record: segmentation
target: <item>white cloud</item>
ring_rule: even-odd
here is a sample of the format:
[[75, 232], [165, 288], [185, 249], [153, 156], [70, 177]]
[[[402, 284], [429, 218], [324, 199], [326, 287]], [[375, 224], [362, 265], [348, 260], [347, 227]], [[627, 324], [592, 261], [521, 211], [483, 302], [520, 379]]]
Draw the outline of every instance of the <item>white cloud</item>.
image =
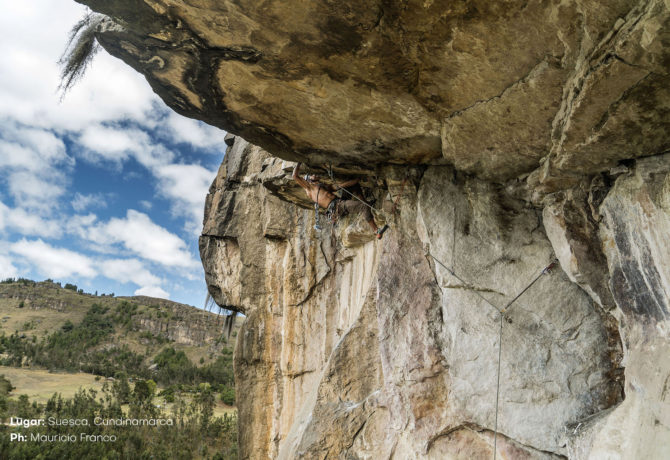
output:
[[9, 257], [0, 254], [0, 279], [14, 278], [18, 276], [18, 272], [16, 268]]
[[52, 131], [24, 126], [5, 118], [0, 126], [0, 154], [0, 166], [23, 169], [31, 171], [45, 171], [55, 164], [63, 163], [72, 164], [73, 160], [67, 156], [64, 143]]
[[30, 213], [21, 208], [10, 208], [0, 201], [0, 231], [9, 230], [18, 231], [23, 235], [27, 235], [47, 237], [58, 237], [62, 235], [62, 230], [59, 222], [52, 220], [46, 220], [33, 213]]
[[62, 184], [54, 182], [50, 182], [27, 172], [17, 172], [9, 175], [8, 180], [9, 190], [15, 201], [18, 205], [27, 208], [33, 208], [44, 214], [49, 214], [57, 205], [59, 198], [66, 193], [66, 187]]
[[[91, 243], [88, 249], [101, 253], [114, 253], [125, 252], [164, 266], [168, 268], [181, 268], [189, 270], [201, 267], [187, 249], [187, 244], [180, 238], [163, 227], [153, 222], [149, 216], [141, 212], [133, 210], [128, 210], [125, 218], [112, 218], [106, 222], [100, 222], [95, 214], [70, 216], [65, 226], [67, 232]], [[188, 277], [188, 272], [182, 275]]]
[[84, 129], [79, 139], [80, 144], [87, 149], [82, 152], [86, 159], [92, 162], [113, 162], [119, 164], [133, 157], [141, 164], [149, 169], [170, 163], [174, 158], [174, 154], [163, 146], [152, 141], [148, 133], [140, 129], [134, 128], [115, 128], [104, 126], [94, 125]]
[[88, 208], [92, 207], [101, 208], [105, 208], [107, 205], [107, 199], [104, 194], [100, 193], [92, 194], [83, 194], [76, 192], [72, 201], [71, 200], [71, 204], [74, 210], [78, 212], [82, 212]]
[[136, 259], [109, 259], [101, 262], [99, 265], [100, 274], [108, 278], [124, 283], [130, 282], [138, 286], [157, 285], [161, 283], [161, 279], [154, 275], [148, 270], [147, 270], [142, 262]]
[[169, 299], [169, 293], [159, 287], [155, 286], [146, 286], [136, 290], [133, 295], [140, 295], [165, 299]]
[[137, 139], [133, 139], [130, 134], [123, 131], [98, 125], [85, 127], [78, 140], [80, 145], [90, 150], [84, 153], [88, 160], [94, 162], [102, 162], [106, 161], [120, 163], [128, 159], [131, 152], [143, 149], [142, 141]]
[[[85, 14], [86, 9], [76, 2], [54, 2], [50, 0], [15, 2], [1, 0], [3, 13], [0, 17], [0, 55], [2, 59], [0, 79], [0, 196], [7, 204], [0, 203], [0, 232], [15, 232], [10, 237], [18, 242], [7, 242], [0, 250], [0, 272], [11, 276], [31, 265], [40, 273], [52, 278], [105, 276], [120, 282], [135, 282], [143, 294], [167, 297], [160, 275], [176, 268], [182, 278], [195, 279], [200, 265], [184, 241], [142, 213], [129, 210], [124, 218], [100, 219], [94, 214], [80, 214], [96, 207], [104, 207], [104, 194], [74, 194], [70, 187], [80, 179], [74, 176], [75, 167], [87, 162], [122, 168], [128, 162], [138, 161], [154, 176], [157, 193], [172, 202], [173, 217], [186, 217], [189, 231], [199, 231], [205, 195], [215, 172], [196, 165], [176, 165], [178, 156], [165, 146], [183, 142], [216, 153], [223, 151], [224, 132], [200, 122], [184, 118], [170, 111], [152, 91], [143, 76], [104, 52], [99, 53], [84, 78], [60, 101], [57, 92], [60, 70], [56, 63], [66, 42], [68, 29]], [[55, 243], [47, 239], [64, 236], [77, 243]], [[125, 168], [123, 179], [127, 180], [136, 174], [137, 168]], [[152, 202], [144, 200], [138, 205], [149, 211]], [[158, 213], [161, 207], [158, 200], [153, 210]], [[32, 242], [24, 237], [44, 238]]]
[[95, 224], [97, 220], [97, 215], [90, 213], [86, 215], [75, 215], [68, 217], [66, 222], [65, 227], [68, 233], [72, 234], [80, 238], [87, 238], [89, 232], [89, 228]]
[[36, 271], [50, 278], [65, 278], [75, 276], [81, 276], [87, 278], [95, 277], [97, 273], [93, 267], [94, 263], [91, 259], [83, 255], [67, 249], [56, 248], [42, 241], [41, 239], [30, 241], [23, 239], [11, 245], [10, 250], [13, 253], [23, 257], [34, 267]]
[[216, 171], [211, 171], [199, 165], [172, 164], [158, 168], [155, 173], [159, 181], [159, 192], [173, 203], [173, 213], [187, 217], [186, 228], [189, 233], [199, 233], [201, 230], [205, 199], [210, 186], [216, 175]]
[[224, 140], [226, 132], [220, 129], [204, 123], [200, 121], [184, 117], [174, 112], [170, 112], [165, 123], [169, 129], [166, 133], [175, 143], [184, 142], [200, 148], [213, 149], [217, 152], [221, 152], [225, 151], [225, 147]]
[[[137, 291], [142, 291], [142, 295], [148, 295], [156, 297], [169, 298], [169, 294], [160, 287], [163, 280], [151, 273], [139, 259], [101, 259], [95, 260], [82, 254], [67, 249], [54, 247], [38, 239], [31, 241], [23, 239], [10, 245], [10, 251], [23, 258], [23, 262], [32, 266], [35, 271], [50, 278], [70, 278], [80, 276], [86, 278], [93, 278], [99, 275], [123, 283], [131, 283], [141, 288]], [[0, 278], [15, 277], [18, 271], [9, 257], [0, 254]]]
[[112, 218], [106, 224], [90, 227], [87, 235], [90, 240], [103, 244], [120, 243], [126, 248], [142, 258], [170, 267], [185, 268], [190, 269], [198, 267], [199, 263], [195, 261], [187, 249], [185, 242], [176, 235], [156, 224], [146, 214], [133, 210], [128, 210], [125, 218]]
[[19, 206], [37, 209], [46, 214], [50, 213], [57, 205], [59, 198], [65, 193], [67, 182], [65, 172], [70, 170], [74, 164], [74, 160], [67, 155], [63, 141], [47, 130], [27, 127], [6, 119], [0, 123], [0, 164], [11, 195]]
[[159, 186], [160, 190], [167, 197], [172, 199], [181, 200], [190, 204], [198, 204], [203, 203], [213, 179], [216, 175], [216, 171], [211, 171], [199, 165], [172, 164], [157, 168], [156, 175], [159, 180]]
[[[61, 104], [56, 92], [59, 82], [60, 69], [57, 64], [66, 42], [69, 28], [85, 15], [86, 8], [75, 2], [55, 2], [51, 0], [32, 0], [28, 2], [16, 2], [2, 1], [3, 13], [0, 17], [0, 54], [3, 58], [3, 70], [0, 74], [0, 117], [7, 115], [28, 125], [65, 130], [79, 131], [88, 125], [101, 123], [107, 120], [130, 119], [142, 120], [159, 100], [141, 75], [104, 52], [99, 53], [85, 76], [71, 91]], [[18, 4], [31, 4], [30, 8], [17, 7]]]

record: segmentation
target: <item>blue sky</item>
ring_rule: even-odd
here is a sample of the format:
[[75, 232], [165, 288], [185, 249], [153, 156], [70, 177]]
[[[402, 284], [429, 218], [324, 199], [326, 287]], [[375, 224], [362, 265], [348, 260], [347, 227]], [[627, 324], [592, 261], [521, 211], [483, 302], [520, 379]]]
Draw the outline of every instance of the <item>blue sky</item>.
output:
[[74, 283], [86, 291], [123, 295], [146, 294], [202, 307], [206, 292], [197, 246], [205, 196], [223, 156], [225, 132], [172, 112], [151, 90], [145, 79], [120, 61], [100, 51], [83, 79], [60, 102], [58, 60], [63, 51], [69, 30], [87, 11], [80, 5], [72, 1], [34, 0], [23, 2], [0, 0], [0, 54], [2, 61], [0, 69], [0, 279], [18, 277]]

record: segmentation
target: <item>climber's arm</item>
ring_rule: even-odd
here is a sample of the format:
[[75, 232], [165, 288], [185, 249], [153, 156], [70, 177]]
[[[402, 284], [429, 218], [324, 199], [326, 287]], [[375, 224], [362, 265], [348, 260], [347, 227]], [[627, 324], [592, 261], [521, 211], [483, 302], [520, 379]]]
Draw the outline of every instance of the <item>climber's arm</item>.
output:
[[293, 180], [294, 180], [302, 187], [307, 190], [309, 189], [311, 184], [305, 180], [299, 175], [299, 171], [301, 164], [299, 161], [294, 168], [292, 176]]

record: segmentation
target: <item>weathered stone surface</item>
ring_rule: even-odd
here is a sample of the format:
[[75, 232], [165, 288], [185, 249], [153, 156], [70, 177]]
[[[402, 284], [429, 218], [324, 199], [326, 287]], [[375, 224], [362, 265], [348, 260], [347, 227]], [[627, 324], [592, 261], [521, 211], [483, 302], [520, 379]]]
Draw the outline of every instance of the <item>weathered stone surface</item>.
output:
[[[563, 253], [562, 264], [594, 298], [599, 298], [597, 292], [603, 292], [603, 279], [609, 283], [609, 297], [617, 307], [613, 312], [618, 318], [624, 347], [625, 383], [625, 399], [621, 405], [584, 421], [573, 428], [575, 436], [568, 447], [572, 458], [666, 458], [670, 453], [670, 431], [667, 416], [670, 411], [668, 392], [670, 373], [668, 322], [668, 307], [670, 300], [670, 266], [667, 261], [670, 230], [670, 157], [665, 155], [641, 160], [631, 169], [622, 170], [611, 188], [606, 186], [604, 198], [586, 202], [583, 189], [573, 191], [545, 209], [545, 224], [556, 245]], [[590, 217], [593, 210], [599, 217], [596, 224]], [[597, 269], [603, 262], [601, 254], [605, 256], [606, 268]]]
[[321, 164], [449, 163], [485, 178], [500, 181], [536, 170], [530, 184], [546, 192], [574, 185], [584, 174], [602, 171], [622, 159], [657, 154], [670, 148], [668, 76], [670, 10], [665, 0], [567, 1], [512, 0], [503, 2], [450, 0], [391, 2], [346, 0], [337, 2], [172, 0], [78, 0], [113, 18], [100, 27], [97, 37], [106, 49], [146, 75], [154, 90], [175, 110], [235, 133], [283, 158]]
[[[430, 168], [424, 175], [419, 193], [419, 226], [430, 254], [452, 268], [460, 280], [435, 263], [437, 280], [442, 290], [442, 313], [445, 327], [438, 332], [450, 376], [449, 392], [450, 406], [447, 412], [462, 423], [468, 422], [492, 430], [494, 426], [498, 336], [499, 332], [498, 312], [475, 293], [480, 295], [499, 308], [504, 308], [538, 276], [553, 257], [552, 247], [542, 228], [537, 211], [509, 198], [494, 186], [474, 179], [465, 179], [463, 183], [452, 183], [453, 172], [443, 168]], [[563, 454], [566, 441], [565, 427], [615, 404], [621, 396], [621, 388], [614, 378], [619, 364], [620, 352], [616, 330], [608, 329], [593, 302], [559, 270], [543, 276], [507, 309], [503, 330], [499, 430], [512, 439], [540, 450]]]
[[667, 458], [670, 454], [670, 266], [667, 257], [670, 251], [670, 156], [666, 155], [639, 161], [634, 170], [618, 179], [601, 206], [601, 212], [604, 217], [601, 227], [601, 234], [609, 268], [611, 290], [620, 313], [625, 349], [626, 399], [618, 408], [608, 415], [592, 441], [591, 456], [595, 458], [615, 457], [624, 458]]
[[[240, 333], [235, 360], [239, 394], [241, 458], [485, 458], [493, 452], [499, 314], [476, 294], [504, 307], [552, 260], [552, 247], [542, 228], [539, 212], [506, 194], [500, 186], [463, 176], [446, 167], [432, 167], [421, 174], [391, 168], [382, 172], [399, 204], [396, 214], [386, 213], [394, 225], [381, 242], [372, 241], [346, 249], [327, 225], [319, 236], [312, 228], [314, 214], [308, 209], [285, 213], [284, 232], [264, 233], [261, 224], [289, 204], [274, 198], [265, 183], [280, 184], [291, 169], [270, 160], [263, 151], [237, 140], [226, 157], [210, 195], [203, 241], [203, 259], [213, 287], [221, 289], [221, 298], [236, 298], [239, 288], [257, 301], [237, 305], [249, 315]], [[621, 347], [615, 325], [588, 295], [559, 270], [544, 276], [506, 312], [503, 334], [498, 453], [513, 458], [550, 458], [566, 455], [582, 433], [571, 428], [619, 403], [621, 396], [620, 365]], [[239, 255], [227, 260], [225, 250], [216, 258], [208, 253], [218, 231], [229, 233], [241, 241]], [[216, 204], [235, 201], [257, 217], [252, 225], [233, 217], [223, 226], [229, 208]], [[453, 268], [466, 283], [459, 281], [425, 255], [425, 250]], [[241, 260], [255, 261], [256, 278], [246, 276]], [[262, 279], [262, 285], [250, 284], [249, 279]], [[234, 266], [225, 274], [217, 267]]]
[[[200, 244], [209, 289], [218, 304], [246, 313], [247, 318], [239, 333], [235, 357], [239, 412], [241, 421], [240, 442], [242, 458], [274, 458], [295, 438], [296, 448], [302, 443], [312, 443], [304, 431], [313, 410], [331, 413], [321, 407], [330, 403], [325, 396], [317, 391], [333, 350], [343, 354], [333, 367], [340, 376], [348, 375], [339, 364], [348, 356], [362, 357], [375, 336], [374, 321], [351, 327], [359, 320], [365, 299], [373, 290], [377, 253], [374, 242], [349, 248], [335, 248], [331, 225], [326, 225], [320, 234], [315, 231], [313, 210], [296, 207], [275, 197], [263, 184], [286, 170], [284, 161], [270, 158], [264, 151], [237, 138], [229, 149], [208, 197], [204, 229]], [[363, 383], [355, 378], [347, 394], [357, 395], [355, 388]], [[369, 333], [374, 335], [361, 345], [357, 339]], [[356, 327], [365, 328], [365, 332], [356, 333]], [[359, 371], [368, 375], [368, 369], [364, 367]], [[348, 339], [353, 349], [345, 348]]]
[[662, 322], [670, 319], [670, 262], [667, 257], [670, 253], [670, 241], [667, 237], [670, 226], [670, 154], [639, 161], [635, 169], [630, 175], [619, 178], [601, 206], [601, 212], [604, 217], [602, 232], [603, 245], [609, 265], [611, 291], [617, 304], [625, 315], [647, 321]]
[[[667, 322], [668, 265], [662, 255], [667, 254], [670, 160], [663, 156], [640, 161], [633, 169], [620, 168], [614, 176], [597, 176], [575, 188], [549, 197], [544, 213], [507, 193], [506, 188], [461, 174], [446, 166], [411, 171], [391, 167], [379, 172], [386, 182], [389, 194], [376, 193], [393, 226], [382, 241], [344, 247], [329, 225], [318, 235], [313, 228], [313, 212], [279, 200], [301, 199], [287, 177], [291, 166], [238, 139], [228, 152], [209, 199], [202, 248], [211, 291], [221, 290], [219, 299], [248, 314], [236, 351], [242, 458], [488, 458], [493, 448], [499, 317], [492, 304], [503, 308], [541, 272], [557, 252], [566, 273], [557, 269], [543, 276], [506, 310], [504, 323], [497, 452], [510, 458], [664, 458], [668, 451], [667, 410], [668, 351]], [[219, 239], [235, 238], [237, 250], [221, 249]], [[427, 255], [426, 251], [456, 272], [458, 279]], [[622, 364], [625, 368], [626, 397], [622, 401]], [[390, 214], [388, 204], [397, 198], [398, 210]], [[255, 217], [242, 219], [234, 213], [249, 213]], [[622, 443], [623, 432], [636, 434]], [[349, 232], [348, 222], [336, 234]]]
[[[226, 157], [208, 197], [200, 247], [210, 293], [219, 305], [246, 313], [235, 356], [239, 401], [241, 458], [396, 459], [488, 458], [493, 454], [499, 314], [489, 303], [504, 309], [497, 453], [502, 458], [666, 458], [670, 456], [670, 343], [668, 317], [670, 310], [670, 157], [659, 155], [670, 150], [670, 5], [667, 0], [467, 1], [341, 1], [81, 0], [111, 18], [102, 23], [96, 35], [105, 48], [144, 74], [156, 92], [175, 110], [231, 131]], [[313, 171], [359, 176], [375, 193], [378, 221], [389, 221], [393, 228], [378, 243], [355, 217], [315, 232], [312, 205], [288, 176], [295, 160], [306, 161]], [[519, 299], [515, 299], [556, 255], [562, 268], [541, 276]]]
[[609, 287], [609, 277], [606, 267], [607, 261], [602, 249], [598, 231], [599, 222], [602, 218], [598, 210], [601, 202], [608, 190], [604, 180], [611, 181], [609, 177], [597, 176], [589, 183], [585, 181], [574, 188], [548, 197], [543, 212], [543, 224], [561, 266], [572, 282], [579, 284], [600, 306], [609, 311], [615, 306]]

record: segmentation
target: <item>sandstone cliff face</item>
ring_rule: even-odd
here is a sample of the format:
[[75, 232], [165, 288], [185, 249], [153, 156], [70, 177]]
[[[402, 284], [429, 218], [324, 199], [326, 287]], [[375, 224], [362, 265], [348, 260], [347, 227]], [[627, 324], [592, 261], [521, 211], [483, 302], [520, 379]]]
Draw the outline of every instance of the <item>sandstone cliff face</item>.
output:
[[[236, 370], [240, 394], [242, 458], [485, 458], [493, 453], [499, 313], [483, 299], [503, 308], [535, 278], [557, 253], [564, 268], [544, 275], [506, 311], [503, 331], [498, 453], [509, 458], [662, 458], [670, 448], [664, 408], [670, 369], [667, 360], [667, 265], [661, 256], [668, 235], [669, 158], [653, 157], [616, 176], [599, 177], [582, 188], [559, 194], [543, 212], [495, 185], [437, 165], [412, 174], [402, 187], [403, 169], [385, 169], [391, 197], [400, 193], [398, 214], [387, 214], [394, 226], [381, 242], [371, 241], [346, 247], [338, 243], [341, 233], [357, 231], [356, 222], [342, 221], [336, 229], [313, 230], [314, 214], [275, 197], [276, 185], [290, 167], [239, 138], [227, 153], [219, 175], [210, 192], [201, 248], [211, 290], [220, 293], [217, 301], [240, 307], [248, 316], [237, 343]], [[246, 218], [234, 227], [235, 215], [236, 206], [245, 211]], [[453, 268], [458, 280], [426, 254]], [[390, 199], [379, 194], [380, 208]], [[622, 433], [638, 432], [634, 439]]]
[[[109, 17], [96, 34], [106, 49], [146, 75], [156, 92], [175, 110], [229, 130], [258, 145], [236, 138], [208, 195], [200, 248], [210, 292], [218, 304], [247, 314], [235, 352], [242, 458], [399, 459], [490, 458], [496, 448], [500, 458], [670, 458], [670, 263], [670, 150], [669, 40], [670, 4], [666, 1], [480, 1], [328, 2], [120, 0], [116, 2], [84, 1]], [[309, 204], [288, 177], [293, 159], [359, 176], [375, 191], [377, 218], [392, 225], [380, 243], [354, 218], [316, 232]], [[500, 366], [499, 412], [495, 414], [498, 362]], [[556, 256], [561, 268], [541, 274]]]
[[137, 330], [150, 332], [155, 336], [163, 337], [178, 344], [202, 347], [207, 347], [211, 351], [220, 351], [224, 345], [221, 341], [221, 325], [224, 319], [210, 312], [204, 311], [184, 304], [146, 296], [133, 296], [130, 301], [157, 306], [159, 311], [163, 313], [162, 317], [141, 317], [134, 326]]

